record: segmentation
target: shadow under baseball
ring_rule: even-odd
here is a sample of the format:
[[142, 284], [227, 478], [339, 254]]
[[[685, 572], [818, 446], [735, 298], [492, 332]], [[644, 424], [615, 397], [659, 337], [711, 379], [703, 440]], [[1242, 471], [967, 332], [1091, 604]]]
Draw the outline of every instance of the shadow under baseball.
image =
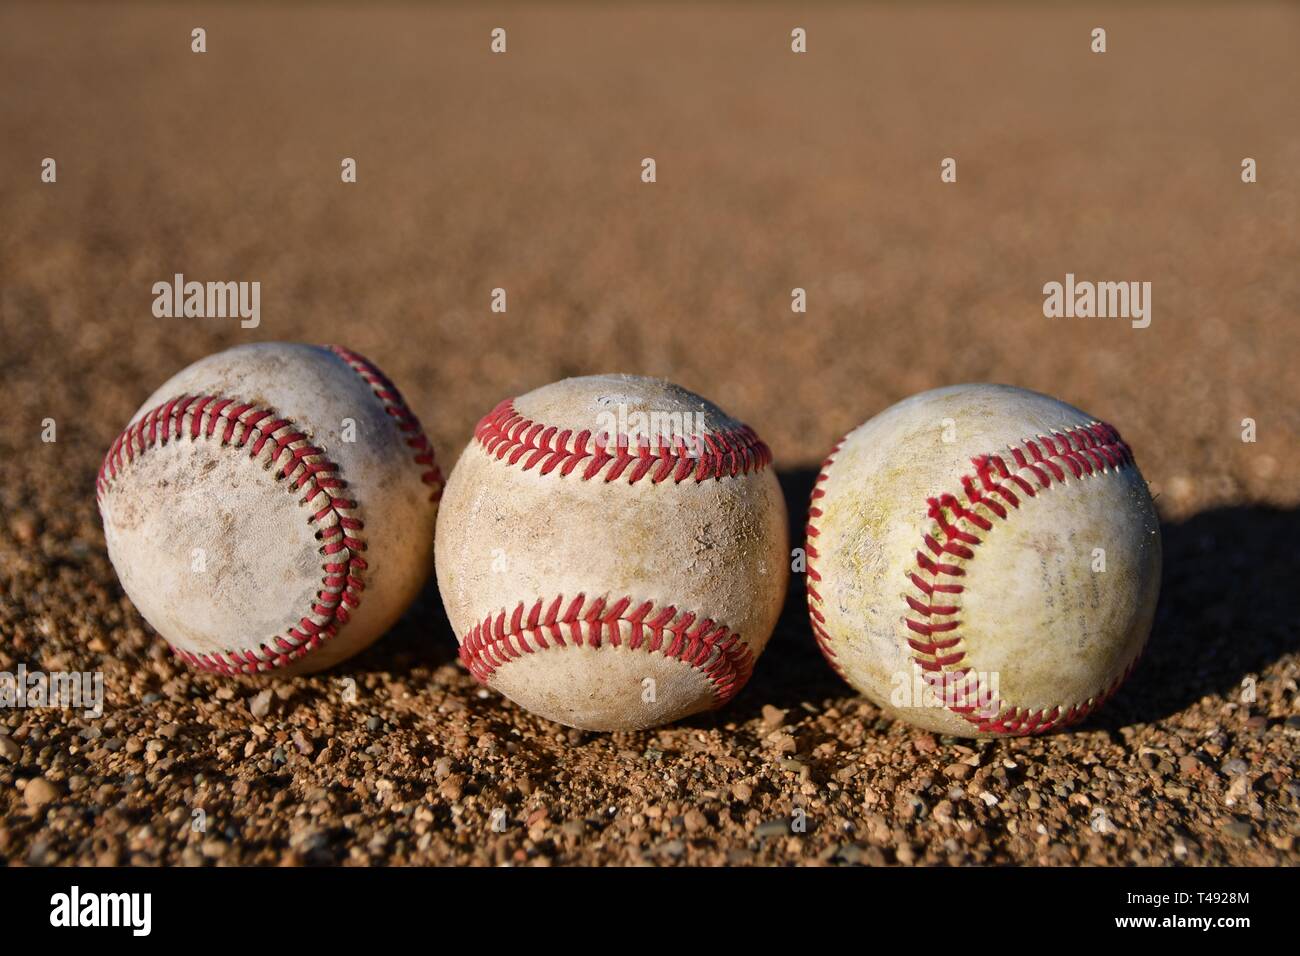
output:
[[[766, 705], [788, 710], [802, 703], [857, 696], [856, 692], [833, 671], [817, 646], [809, 625], [804, 574], [791, 574], [783, 609], [771, 639], [756, 663], [753, 676], [731, 704], [719, 711], [693, 718], [702, 725], [749, 719], [759, 714]], [[786, 502], [791, 548], [803, 548], [810, 496], [819, 470], [815, 468], [780, 470], [778, 476]]]
[[1163, 569], [1161, 593], [1153, 630], [1144, 656], [1128, 682], [1088, 725], [1113, 730], [1130, 724], [1157, 721], [1179, 712], [1209, 694], [1241, 702], [1244, 682], [1286, 654], [1300, 650], [1300, 625], [1294, 606], [1294, 543], [1300, 533], [1300, 510], [1258, 506], [1230, 506], [1204, 510], [1181, 522], [1162, 523]]
[[417, 598], [394, 627], [373, 645], [340, 667], [351, 673], [400, 673], [418, 666], [434, 669], [456, 660], [458, 656], [458, 643], [442, 604], [435, 577], [431, 574]]

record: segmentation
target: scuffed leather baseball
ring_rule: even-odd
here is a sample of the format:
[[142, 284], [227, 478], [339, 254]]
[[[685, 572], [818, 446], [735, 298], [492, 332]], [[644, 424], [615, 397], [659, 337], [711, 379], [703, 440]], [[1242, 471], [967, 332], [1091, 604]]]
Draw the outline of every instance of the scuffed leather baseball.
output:
[[[536, 714], [564, 724], [592, 730], [630, 730], [657, 726], [724, 703], [745, 683], [779, 616], [788, 576], [786, 510], [767, 449], [752, 432], [700, 397], [662, 380], [606, 375], [563, 380], [504, 403], [483, 419], [449, 479], [439, 515], [436, 568], [441, 595], [461, 646], [461, 660], [483, 682]], [[627, 428], [620, 442], [619, 415]], [[673, 430], [674, 414], [684, 427]]]
[[1135, 663], [1151, 628], [1160, 581], [1161, 545], [1157, 512], [1128, 447], [1111, 426], [1048, 396], [1013, 387], [981, 384], [935, 389], [902, 401], [851, 432], [828, 458], [813, 492], [808, 531], [808, 593], [812, 628], [830, 663], [850, 683], [890, 714], [938, 733], [967, 736], [1042, 732], [1082, 719], [1113, 693]]
[[418, 422], [390, 382], [364, 358], [341, 348], [269, 343], [237, 347], [202, 359], [175, 375], [146, 401], [111, 448], [100, 471], [97, 490], [109, 554], [125, 590], [147, 621], [193, 666], [224, 673], [303, 672], [327, 668], [368, 646], [395, 622], [429, 576], [441, 476]]

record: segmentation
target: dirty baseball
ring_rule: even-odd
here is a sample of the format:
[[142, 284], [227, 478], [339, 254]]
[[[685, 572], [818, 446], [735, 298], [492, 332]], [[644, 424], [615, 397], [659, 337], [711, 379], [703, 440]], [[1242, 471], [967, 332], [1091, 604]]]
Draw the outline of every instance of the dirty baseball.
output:
[[337, 663], [369, 645], [397, 620], [429, 575], [440, 478], [429, 443], [395, 387], [369, 361], [344, 348], [270, 343], [236, 347], [196, 362], [162, 385], [142, 406], [110, 448], [98, 475], [97, 492], [109, 554], [127, 594], [153, 628], [193, 667], [229, 674], [316, 671]]
[[1130, 449], [1115, 428], [1046, 395], [999, 385], [963, 385], [925, 392], [896, 404], [850, 433], [830, 454], [814, 486], [808, 528], [808, 604], [815, 639], [836, 671], [885, 711], [931, 731], [963, 736], [1038, 733], [1074, 723], [1096, 710], [1119, 686], [1135, 664], [1151, 627], [1160, 580], [1161, 546], [1156, 509]]
[[783, 602], [788, 572], [786, 511], [767, 448], [752, 431], [696, 395], [664, 381], [608, 374], [564, 380], [502, 403], [481, 421], [449, 479], [441, 510], [436, 548], [438, 584], [466, 666], [480, 681], [541, 716], [572, 726], [600, 730], [629, 730], [657, 726], [726, 702], [743, 686], [770, 635]]

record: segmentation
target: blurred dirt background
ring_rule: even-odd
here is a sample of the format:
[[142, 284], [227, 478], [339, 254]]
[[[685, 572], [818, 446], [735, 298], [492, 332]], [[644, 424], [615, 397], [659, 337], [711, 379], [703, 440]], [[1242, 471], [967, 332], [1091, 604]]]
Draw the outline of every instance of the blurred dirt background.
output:
[[[1293, 864], [1300, 862], [1300, 699], [1293, 547], [1300, 534], [1300, 420], [1295, 367], [1300, 348], [1299, 11], [1294, 4], [880, 5], [367, 5], [362, 13], [327, 4], [0, 6], [0, 668], [102, 670], [108, 690], [103, 720], [53, 711], [0, 711], [0, 857], [11, 863]], [[478, 419], [500, 399], [569, 375], [615, 370], [671, 377], [753, 425], [775, 451], [797, 529], [818, 461], [844, 431], [911, 392], [987, 379], [1047, 391], [1118, 425], [1135, 450], [1164, 518], [1166, 581], [1144, 663], [1110, 706], [1084, 727], [1045, 738], [970, 744], [891, 724], [833, 676], [813, 647], [796, 579], [784, 620], [749, 686], [727, 710], [650, 734], [600, 735], [564, 730], [481, 690], [459, 666], [433, 583], [396, 632], [333, 674], [264, 684], [228, 682], [182, 670], [125, 598], [108, 561], [93, 494], [93, 475], [112, 437], [165, 377], [211, 351], [258, 339], [345, 343], [374, 359], [404, 390], [450, 469]], [[1070, 271], [1083, 279], [1152, 281], [1153, 324], [1043, 318], [1041, 287]], [[261, 281], [263, 322], [153, 319], [151, 285], [178, 272], [192, 279]], [[508, 28], [508, 54], [489, 54], [489, 30]], [[1092, 27], [1108, 29], [1109, 53], [1088, 52]], [[358, 184], [339, 183], [342, 157], [359, 160]], [[940, 184], [939, 162], [958, 158], [959, 183]], [[792, 27], [809, 30], [808, 54], [789, 52]], [[489, 312], [490, 289], [508, 289], [508, 314]], [[1245, 156], [1259, 161], [1259, 184], [1239, 181]], [[208, 53], [189, 52], [193, 27], [207, 28]], [[42, 158], [57, 159], [58, 184], [40, 183]], [[808, 314], [790, 312], [794, 286], [808, 289]], [[645, 156], [658, 160], [658, 183], [639, 182]], [[1242, 443], [1242, 419], [1257, 420], [1258, 442]], [[42, 420], [57, 422], [57, 442], [41, 442]]]

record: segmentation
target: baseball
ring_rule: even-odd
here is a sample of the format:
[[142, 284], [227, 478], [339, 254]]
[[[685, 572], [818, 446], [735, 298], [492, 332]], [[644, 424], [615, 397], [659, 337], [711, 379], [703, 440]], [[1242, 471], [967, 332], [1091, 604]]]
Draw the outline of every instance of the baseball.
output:
[[109, 555], [126, 592], [147, 621], [191, 666], [227, 674], [316, 671], [331, 666], [369, 645], [397, 620], [429, 575], [441, 479], [430, 444], [396, 388], [368, 360], [343, 348], [272, 343], [241, 346], [207, 357], [176, 374], [146, 401], [111, 447], [98, 474], [97, 493]]
[[665, 381], [608, 374], [564, 380], [500, 404], [481, 421], [449, 479], [438, 520], [436, 577], [465, 664], [478, 680], [531, 711], [562, 724], [593, 730], [632, 730], [657, 726], [727, 702], [744, 685], [778, 618], [788, 577], [786, 511], [768, 449], [752, 431], [700, 397]]
[[1048, 396], [1009, 386], [978, 384], [935, 389], [904, 400], [852, 431], [829, 455], [814, 486], [808, 528], [808, 601], [813, 632], [829, 662], [845, 679], [888, 713], [931, 731], [960, 736], [1015, 735], [1048, 731], [1084, 719], [1115, 691], [1134, 665], [1150, 631], [1159, 589], [1161, 546], [1157, 512], [1130, 450], [1113, 427]]

